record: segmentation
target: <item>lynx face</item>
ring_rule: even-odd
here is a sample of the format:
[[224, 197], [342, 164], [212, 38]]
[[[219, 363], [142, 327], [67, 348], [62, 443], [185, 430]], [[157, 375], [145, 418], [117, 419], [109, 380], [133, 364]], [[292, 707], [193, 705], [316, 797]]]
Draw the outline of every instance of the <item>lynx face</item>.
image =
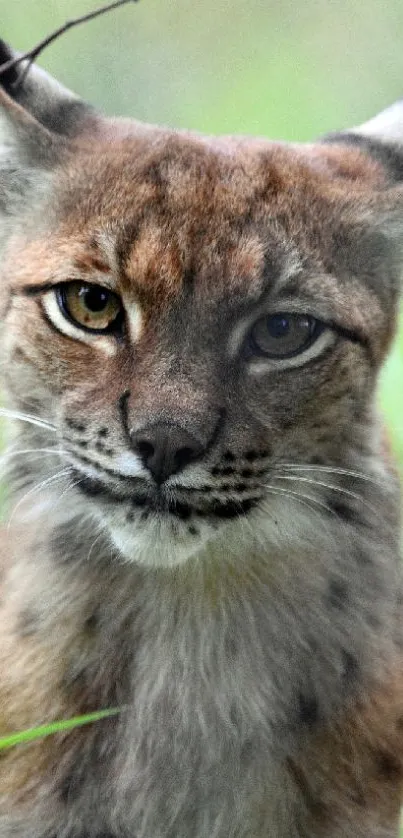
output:
[[[59, 508], [78, 507], [98, 520], [125, 559], [147, 564], [178, 564], [214, 542], [225, 552], [229, 539], [242, 550], [246, 538], [275, 540], [287, 520], [307, 517], [306, 509], [340, 515], [337, 469], [360, 470], [360, 458], [370, 459], [373, 441], [373, 399], [377, 373], [393, 334], [400, 269], [396, 216], [401, 210], [401, 197], [389, 170], [346, 135], [313, 147], [290, 147], [251, 140], [212, 140], [99, 118], [60, 89], [56, 95], [66, 97], [64, 126], [55, 126], [41, 99], [28, 118], [3, 92], [1, 101], [10, 124], [24, 119], [23, 140], [33, 158], [22, 168], [21, 183], [12, 184], [1, 279], [3, 314], [3, 370], [16, 409], [39, 414], [51, 428], [24, 432], [55, 448], [41, 462], [24, 463], [24, 477], [41, 474]], [[17, 151], [4, 150], [6, 172], [13, 154], [23, 155], [16, 135]], [[323, 479], [331, 466], [332, 480]]]

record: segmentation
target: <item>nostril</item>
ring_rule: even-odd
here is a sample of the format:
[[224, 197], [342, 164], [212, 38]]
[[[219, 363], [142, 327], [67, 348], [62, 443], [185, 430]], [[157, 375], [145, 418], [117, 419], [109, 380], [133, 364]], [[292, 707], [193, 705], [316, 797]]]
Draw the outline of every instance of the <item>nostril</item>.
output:
[[146, 462], [154, 455], [155, 449], [153, 444], [146, 440], [139, 440], [136, 445], [138, 453], [142, 459]]
[[193, 459], [195, 455], [195, 451], [190, 447], [186, 446], [178, 449], [175, 454], [175, 464], [178, 470], [182, 468], [186, 465]]

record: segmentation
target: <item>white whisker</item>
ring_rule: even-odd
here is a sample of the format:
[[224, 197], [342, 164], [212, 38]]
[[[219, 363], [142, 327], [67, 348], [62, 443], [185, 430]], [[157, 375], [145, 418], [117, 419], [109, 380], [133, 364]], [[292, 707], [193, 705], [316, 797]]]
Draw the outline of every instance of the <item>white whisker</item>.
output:
[[17, 510], [26, 500], [29, 497], [33, 494], [35, 494], [52, 483], [65, 476], [71, 474], [71, 468], [67, 468], [60, 471], [48, 478], [44, 480], [30, 489], [22, 496], [14, 507], [10, 515], [8, 522], [8, 529], [10, 529], [11, 524]]
[[56, 426], [52, 423], [35, 416], [23, 412], [12, 410], [5, 408], [0, 408], [0, 416], [25, 422], [44, 428], [53, 432], [56, 432]]
[[59, 456], [68, 453], [62, 449], [52, 447], [50, 448], [36, 448], [12, 450], [6, 450], [4, 454], [0, 458], [0, 466], [6, 463], [14, 457], [23, 456], [28, 456], [32, 458], [40, 457], [44, 454], [49, 454]]
[[276, 479], [297, 482], [302, 482], [305, 484], [311, 485], [326, 489], [330, 491], [338, 492], [340, 494], [353, 499], [365, 506], [375, 515], [379, 515], [379, 512], [362, 496], [346, 488], [310, 478], [293, 475], [276, 475]]
[[94, 540], [92, 544], [88, 553], [86, 561], [88, 562], [90, 559], [92, 553], [97, 543], [105, 534], [103, 530], [101, 530]]
[[312, 507], [313, 506], [324, 509], [329, 514], [336, 515], [331, 508], [326, 504], [309, 495], [302, 494], [302, 493], [270, 485], [266, 485], [265, 488], [268, 493], [288, 496], [292, 499], [296, 499], [308, 506]]
[[378, 480], [364, 473], [339, 467], [316, 465], [306, 465], [298, 463], [280, 463], [282, 462], [273, 464], [270, 468], [276, 470], [309, 471], [320, 472], [356, 478], [365, 481], [373, 483], [377, 485], [383, 486], [387, 485], [385, 481]]

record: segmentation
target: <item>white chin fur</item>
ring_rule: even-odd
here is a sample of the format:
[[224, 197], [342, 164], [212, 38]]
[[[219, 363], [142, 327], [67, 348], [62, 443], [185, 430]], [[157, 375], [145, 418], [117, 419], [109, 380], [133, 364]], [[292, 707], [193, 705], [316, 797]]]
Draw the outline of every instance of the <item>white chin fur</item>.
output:
[[132, 524], [123, 526], [110, 523], [108, 527], [110, 537], [124, 559], [129, 562], [148, 567], [174, 567], [185, 563], [189, 558], [202, 551], [208, 541], [216, 536], [216, 531], [207, 525], [197, 525], [197, 535], [189, 534], [187, 525], [180, 521], [163, 520], [156, 518], [142, 523], [133, 522]]

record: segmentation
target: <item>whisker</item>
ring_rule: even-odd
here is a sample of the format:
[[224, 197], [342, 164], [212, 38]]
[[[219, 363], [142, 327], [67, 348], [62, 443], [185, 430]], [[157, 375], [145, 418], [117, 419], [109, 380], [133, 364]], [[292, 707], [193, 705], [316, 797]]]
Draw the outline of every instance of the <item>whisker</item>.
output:
[[56, 426], [52, 423], [33, 415], [18, 411], [12, 410], [5, 408], [0, 408], [0, 416], [25, 422], [56, 432]]
[[88, 562], [90, 559], [92, 553], [97, 543], [101, 538], [105, 536], [105, 532], [102, 528], [101, 530], [94, 540], [92, 544], [88, 553], [86, 561]]
[[0, 466], [15, 457], [19, 456], [23, 456], [29, 455], [31, 459], [31, 457], [39, 457], [43, 454], [50, 454], [59, 456], [68, 453], [62, 449], [54, 447], [49, 448], [29, 448], [31, 449], [6, 450], [4, 454], [0, 458]]
[[387, 485], [386, 481], [378, 480], [364, 473], [339, 467], [316, 465], [308, 465], [289, 463], [285, 462], [271, 465], [270, 468], [277, 471], [283, 469], [295, 471], [314, 471], [352, 477], [381, 486], [381, 487]]
[[8, 529], [10, 529], [11, 524], [17, 510], [24, 502], [29, 497], [33, 494], [35, 494], [53, 482], [71, 473], [71, 468], [67, 468], [60, 471], [48, 478], [37, 484], [30, 489], [22, 496], [14, 507], [10, 515], [8, 522]]
[[309, 505], [312, 509], [312, 504], [316, 507], [324, 509], [328, 514], [331, 514], [337, 517], [335, 512], [326, 504], [309, 495], [304, 494], [299, 492], [281, 488], [271, 485], [266, 485], [265, 490], [272, 494], [285, 495], [291, 498], [295, 498], [299, 500], [303, 499], [305, 501], [305, 505]]
[[328, 490], [338, 492], [338, 493], [352, 498], [365, 506], [375, 515], [379, 515], [378, 510], [374, 507], [362, 496], [354, 492], [343, 487], [305, 477], [285, 475], [278, 475], [277, 479], [282, 480], [303, 482], [303, 483], [324, 488]]

